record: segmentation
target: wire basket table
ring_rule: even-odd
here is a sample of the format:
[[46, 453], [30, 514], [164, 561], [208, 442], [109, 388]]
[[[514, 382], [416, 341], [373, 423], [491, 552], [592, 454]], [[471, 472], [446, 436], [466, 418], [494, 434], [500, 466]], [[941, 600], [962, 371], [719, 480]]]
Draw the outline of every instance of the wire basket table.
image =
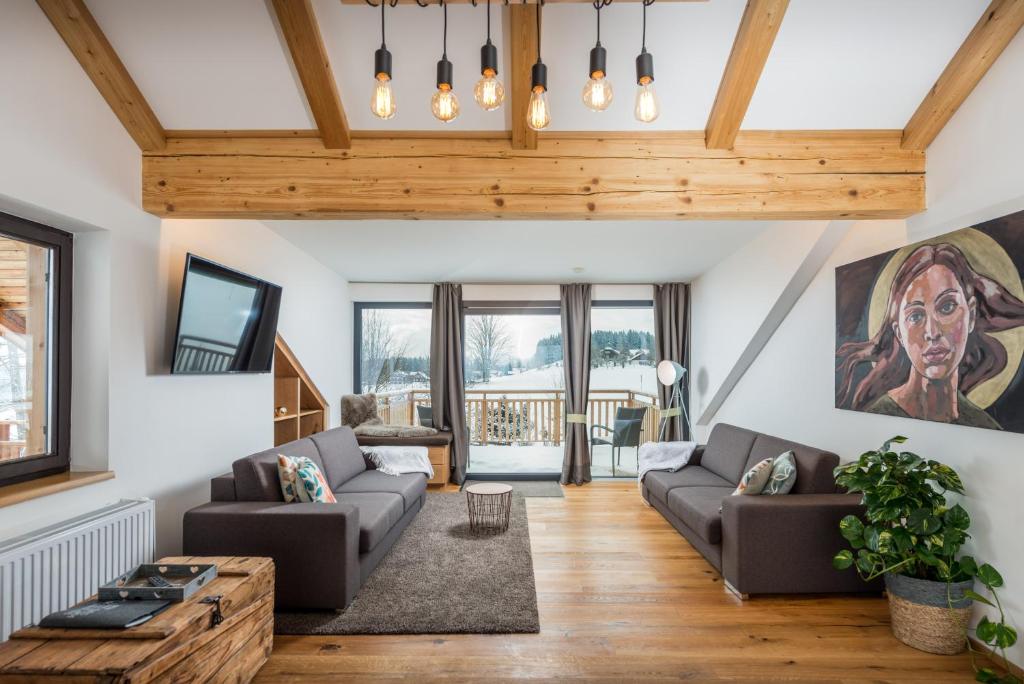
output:
[[467, 499], [470, 527], [473, 532], [495, 533], [502, 533], [508, 530], [509, 524], [513, 488], [509, 485], [498, 483], [477, 483], [465, 488]]

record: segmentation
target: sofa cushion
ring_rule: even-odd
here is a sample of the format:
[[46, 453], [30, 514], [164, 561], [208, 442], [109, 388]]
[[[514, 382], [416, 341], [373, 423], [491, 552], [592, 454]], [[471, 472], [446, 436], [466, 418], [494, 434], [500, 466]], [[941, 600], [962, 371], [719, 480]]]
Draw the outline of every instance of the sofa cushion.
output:
[[376, 470], [367, 470], [344, 483], [334, 492], [339, 495], [350, 493], [372, 493], [376, 492], [398, 494], [403, 499], [403, 512], [409, 509], [426, 491], [427, 478], [423, 474], [417, 473], [404, 474], [395, 476], [382, 473]]
[[319, 467], [323, 467], [320, 455], [315, 444], [309, 438], [287, 443], [237, 460], [231, 465], [235, 480], [235, 488], [237, 501], [284, 501], [278, 475], [278, 454], [294, 457], [305, 457], [313, 461]]
[[310, 438], [317, 447], [329, 487], [334, 491], [345, 482], [366, 470], [366, 463], [352, 430], [348, 427], [340, 427], [312, 435]]
[[[701, 466], [724, 478], [734, 487], [738, 484], [742, 474], [748, 470], [748, 458], [758, 433], [731, 425], [720, 423], [713, 428], [701, 458]], [[781, 454], [784, 449], [773, 456]], [[764, 460], [764, 456], [757, 460]]]
[[833, 471], [839, 462], [839, 457], [834, 453], [771, 436], [762, 434], [758, 434], [750, 453], [748, 463], [752, 463], [767, 458], [775, 458], [788, 451], [792, 451], [796, 462], [797, 476], [791, 493], [800, 494], [835, 493], [836, 488]]
[[733, 487], [714, 487], [699, 486], [695, 487], [677, 487], [669, 492], [667, 504], [670, 510], [692, 530], [709, 544], [720, 544], [722, 539], [722, 521], [720, 513], [723, 498], [727, 497], [732, 493]]
[[649, 472], [645, 475], [644, 484], [651, 495], [666, 503], [669, 491], [677, 487], [709, 486], [722, 487], [732, 487], [731, 483], [702, 467], [694, 465], [688, 465], [676, 472], [654, 471]]
[[359, 553], [365, 553], [373, 550], [401, 518], [404, 512], [401, 495], [388, 493], [348, 493], [336, 495], [337, 502], [354, 505], [358, 509], [359, 541]]

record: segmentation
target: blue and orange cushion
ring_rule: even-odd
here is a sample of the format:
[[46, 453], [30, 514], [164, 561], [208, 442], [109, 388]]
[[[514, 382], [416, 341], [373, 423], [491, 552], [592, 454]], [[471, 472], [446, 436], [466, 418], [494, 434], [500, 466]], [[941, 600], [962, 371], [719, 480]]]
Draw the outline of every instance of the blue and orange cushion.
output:
[[305, 457], [291, 457], [278, 454], [278, 473], [283, 496], [286, 502], [336, 503], [336, 499], [329, 487], [321, 470], [314, 462]]

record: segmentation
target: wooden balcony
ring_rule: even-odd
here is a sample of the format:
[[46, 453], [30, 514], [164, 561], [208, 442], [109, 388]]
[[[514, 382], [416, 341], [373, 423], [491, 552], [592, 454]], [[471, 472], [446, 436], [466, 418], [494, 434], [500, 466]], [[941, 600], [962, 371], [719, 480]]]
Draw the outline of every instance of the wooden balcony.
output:
[[[470, 433], [471, 444], [521, 446], [534, 445], [561, 446], [564, 433], [564, 389], [466, 389], [466, 418]], [[658, 427], [657, 396], [631, 390], [591, 389], [587, 403], [588, 429], [595, 424], [611, 426], [614, 420], [616, 409], [620, 407], [651, 407], [645, 414], [640, 442], [656, 440]], [[430, 391], [423, 389], [378, 394], [378, 412], [384, 423], [411, 425], [418, 424], [416, 406], [430, 406]]]

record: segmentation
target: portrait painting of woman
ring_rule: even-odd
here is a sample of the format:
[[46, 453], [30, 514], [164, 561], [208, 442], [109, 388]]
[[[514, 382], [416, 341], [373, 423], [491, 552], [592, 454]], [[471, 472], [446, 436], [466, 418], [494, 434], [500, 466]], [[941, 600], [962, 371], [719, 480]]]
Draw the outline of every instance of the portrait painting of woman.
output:
[[1019, 377], [1024, 343], [1024, 292], [1019, 261], [1024, 257], [1024, 212], [963, 230], [837, 269], [836, 407], [865, 412], [984, 428], [1024, 431], [1024, 388]]

